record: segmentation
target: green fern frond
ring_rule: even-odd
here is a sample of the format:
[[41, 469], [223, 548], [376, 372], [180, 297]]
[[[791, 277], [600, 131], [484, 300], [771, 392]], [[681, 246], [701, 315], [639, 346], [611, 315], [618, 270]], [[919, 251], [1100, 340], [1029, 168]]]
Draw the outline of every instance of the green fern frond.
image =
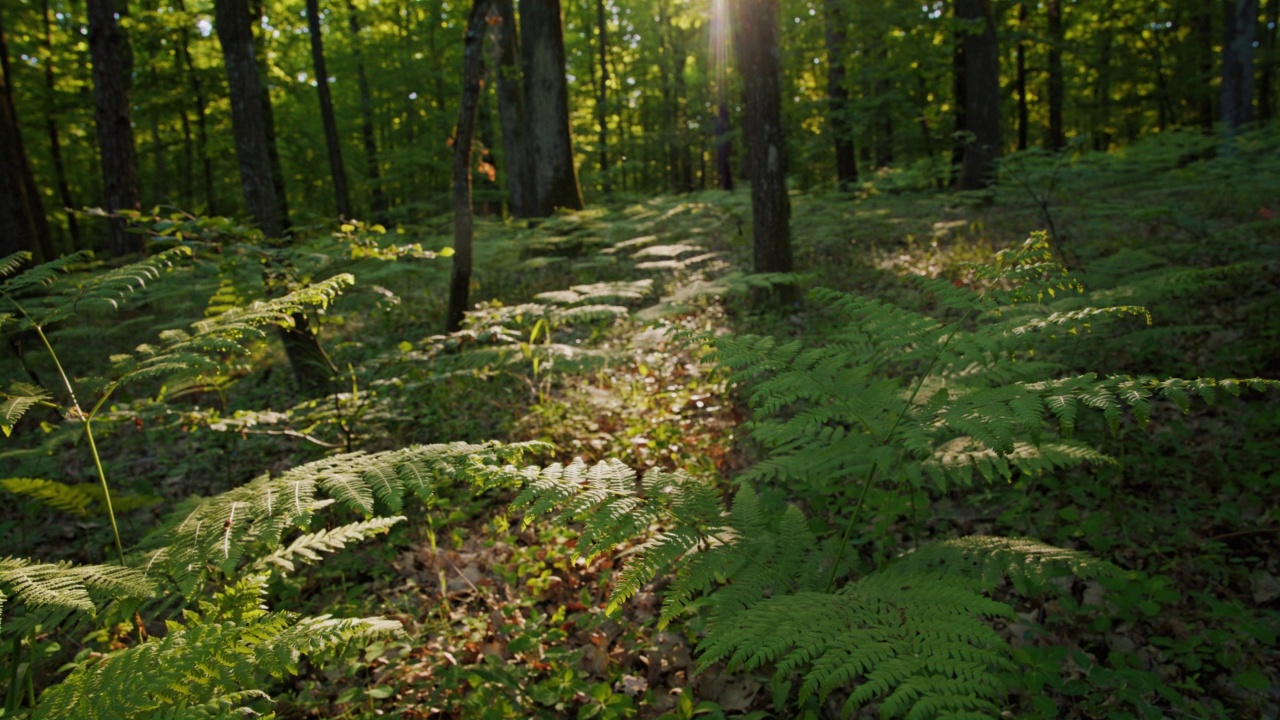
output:
[[256, 561], [252, 567], [262, 572], [273, 567], [286, 572], [293, 572], [298, 562], [310, 563], [319, 561], [321, 557], [320, 553], [331, 553], [343, 548], [349, 543], [359, 542], [388, 532], [391, 527], [407, 518], [402, 516], [379, 518], [349, 524], [300, 536], [292, 541], [288, 546], [280, 548]]
[[0, 278], [4, 278], [15, 273], [24, 265], [32, 259], [32, 253], [28, 251], [21, 251], [2, 258], [0, 258]]
[[271, 612], [261, 607], [267, 577], [251, 576], [241, 579], [201, 605], [201, 613], [188, 612], [185, 624], [170, 621], [168, 635], [109, 655], [96, 663], [79, 666], [64, 681], [45, 692], [35, 711], [35, 718], [124, 720], [155, 717], [191, 717], [208, 710], [234, 711], [240, 708], [252, 709], [250, 702], [267, 696], [253, 689], [264, 685], [267, 678], [296, 674], [301, 656], [308, 655], [321, 661], [343, 651], [355, 643], [399, 634], [400, 624], [381, 618], [336, 619], [331, 617], [297, 618], [291, 614]]
[[9, 393], [0, 393], [3, 400], [0, 404], [0, 429], [6, 437], [10, 436], [14, 427], [23, 415], [33, 407], [43, 404], [47, 404], [52, 398], [51, 393], [37, 386], [21, 382], [13, 382]]
[[[50, 480], [31, 478], [9, 478], [0, 481], [0, 488], [12, 493], [32, 498], [56, 510], [81, 517], [88, 517], [106, 514], [105, 496], [100, 484], [92, 483], [68, 484]], [[112, 493], [112, 508], [117, 513], [124, 513], [158, 504], [163, 498], [147, 495], [124, 495]]]
[[[87, 250], [62, 256], [54, 260], [30, 267], [0, 283], [0, 295], [17, 299], [32, 289], [52, 285], [59, 276], [70, 271], [80, 264], [90, 259], [92, 255]], [[31, 259], [31, 253], [20, 253], [7, 257], [3, 262], [6, 270], [5, 275], [11, 274]]]
[[38, 625], [57, 624], [74, 611], [94, 616], [100, 604], [111, 599], [145, 599], [155, 596], [155, 586], [139, 571], [133, 568], [108, 565], [74, 565], [70, 563], [40, 563], [20, 558], [0, 557], [0, 595], [26, 605], [27, 614], [5, 625], [4, 630], [9, 633], [24, 633]]
[[517, 483], [525, 477], [515, 466], [528, 454], [545, 450], [544, 443], [486, 444], [456, 443], [418, 446], [372, 454], [358, 452], [334, 456], [291, 469], [277, 477], [261, 476], [239, 487], [215, 497], [200, 500], [172, 516], [143, 542], [142, 548], [150, 550], [144, 565], [147, 573], [171, 576], [186, 594], [190, 594], [211, 567], [230, 572], [248, 558], [253, 561], [276, 552], [287, 530], [302, 526], [305, 520], [334, 501], [369, 517], [381, 509], [401, 508], [407, 492], [429, 500], [439, 483], [458, 482], [485, 488]]

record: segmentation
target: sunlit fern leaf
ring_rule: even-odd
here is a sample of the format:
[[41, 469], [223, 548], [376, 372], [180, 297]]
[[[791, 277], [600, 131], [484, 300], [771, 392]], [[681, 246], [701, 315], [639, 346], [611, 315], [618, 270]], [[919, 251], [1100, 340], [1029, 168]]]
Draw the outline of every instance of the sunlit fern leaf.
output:
[[173, 514], [141, 543], [146, 556], [142, 563], [149, 574], [171, 577], [185, 594], [192, 593], [212, 567], [229, 573], [242, 563], [255, 561], [276, 551], [287, 531], [301, 526], [311, 516], [335, 501], [370, 517], [380, 508], [403, 507], [404, 493], [410, 490], [425, 498], [441, 482], [462, 482], [482, 487], [519, 483], [524, 477], [516, 467], [526, 455], [546, 449], [542, 443], [486, 444], [453, 443], [417, 446], [378, 453], [356, 452], [329, 457], [288, 470], [276, 478], [264, 475], [218, 496], [196, 500]]
[[[18, 298], [31, 289], [53, 284], [59, 276], [70, 271], [91, 258], [91, 253], [83, 251], [62, 256], [55, 260], [33, 266], [9, 278], [0, 284], [0, 294], [12, 298]], [[31, 258], [30, 253], [19, 253], [20, 258], [16, 265], [13, 261], [16, 256], [9, 256], [3, 261], [7, 274], [11, 274]]]
[[1124, 572], [1114, 565], [1083, 552], [1061, 548], [1028, 538], [980, 536], [968, 536], [930, 544], [906, 555], [887, 569], [884, 574], [906, 580], [921, 575], [935, 575], [940, 578], [969, 582], [975, 589], [985, 591], [993, 588], [1004, 578], [1009, 578], [1021, 592], [1038, 591], [1044, 587], [1047, 580], [1067, 572], [1085, 579], [1122, 576]]
[[3, 400], [0, 404], [0, 429], [6, 437], [10, 436], [19, 419], [31, 408], [50, 401], [52, 396], [49, 392], [37, 386], [21, 382], [13, 382], [9, 393], [0, 393]]
[[187, 612], [185, 624], [170, 621], [167, 635], [109, 655], [99, 661], [80, 665], [61, 683], [46, 691], [35, 711], [35, 718], [126, 720], [159, 716], [190, 717], [194, 711], [212, 708], [230, 712], [264, 696], [247, 689], [263, 686], [269, 677], [281, 678], [296, 673], [303, 654], [322, 660], [365, 642], [399, 634], [400, 624], [381, 618], [336, 619], [331, 617], [297, 618], [292, 614], [270, 612], [261, 607], [266, 581], [265, 576], [250, 576], [233, 583], [209, 601], [201, 602], [200, 613]]
[[259, 571], [275, 569], [287, 572], [293, 572], [298, 564], [316, 562], [321, 559], [321, 553], [331, 553], [343, 548], [349, 543], [359, 542], [378, 535], [384, 534], [394, 525], [406, 519], [402, 516], [379, 518], [343, 525], [335, 528], [302, 535], [296, 538], [287, 546], [282, 547], [254, 562], [253, 568]]
[[12, 603], [18, 603], [26, 607], [26, 615], [5, 624], [4, 632], [22, 634], [43, 623], [48, 627], [59, 623], [74, 611], [93, 616], [102, 602], [113, 599], [144, 599], [154, 596], [155, 586], [138, 569], [109, 565], [74, 565], [70, 563], [42, 563], [20, 558], [0, 557], [0, 593]]
[[2, 258], [0, 258], [0, 278], [6, 277], [15, 273], [24, 265], [32, 259], [32, 254], [28, 251], [21, 251]]

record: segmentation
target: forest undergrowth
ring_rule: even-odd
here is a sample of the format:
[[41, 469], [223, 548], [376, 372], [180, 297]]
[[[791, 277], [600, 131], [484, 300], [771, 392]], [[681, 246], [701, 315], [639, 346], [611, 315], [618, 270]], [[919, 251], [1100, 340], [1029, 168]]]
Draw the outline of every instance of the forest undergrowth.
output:
[[[818, 295], [796, 307], [759, 313], [749, 306], [747, 195], [706, 192], [564, 214], [530, 228], [488, 219], [478, 225], [474, 310], [461, 333], [440, 336], [448, 262], [438, 255], [448, 230], [441, 222], [390, 229], [353, 223], [315, 234], [299, 257], [300, 275], [314, 280], [352, 272], [356, 285], [314, 315], [338, 372], [335, 392], [325, 399], [299, 399], [274, 343], [220, 356], [217, 371], [114, 395], [94, 422], [127, 547], [186, 498], [227, 492], [252, 479], [349, 451], [388, 451], [423, 442], [549, 442], [537, 463], [618, 460], [636, 470], [683, 470], [727, 499], [748, 484], [778, 518], [788, 502], [805, 511], [807, 532], [826, 534], [847, 518], [848, 490], [759, 475], [774, 449], [760, 439], [752, 385], [714, 362], [715, 339], [752, 333], [816, 343], [838, 331]], [[991, 621], [1014, 663], [1000, 674], [1005, 717], [1273, 717], [1280, 709], [1280, 565], [1278, 561], [1280, 409], [1274, 392], [1152, 403], [1145, 428], [1131, 413], [1073, 415], [1074, 432], [1110, 458], [1033, 472], [974, 471], [973, 483], [871, 490], [865, 535], [852, 546], [849, 568], [873, 570], [933, 541], [976, 535], [1029, 537], [1113, 562], [1122, 575], [1053, 579], [1028, 593], [1006, 581], [988, 593], [1014, 610]], [[272, 684], [276, 717], [547, 718], [839, 717], [857, 682], [807, 696], [764, 662], [699, 664], [697, 644], [716, 628], [698, 611], [661, 623], [666, 575], [608, 614], [611, 592], [645, 546], [642, 537], [588, 560], [578, 556], [578, 526], [523, 521], [506, 508], [518, 491], [447, 481], [423, 500], [405, 500], [408, 523], [266, 584], [270, 605], [310, 616], [384, 616], [404, 631], [353, 642], [342, 657]], [[875, 177], [850, 194], [829, 190], [793, 195], [795, 251], [804, 282], [967, 324], [909, 277], [940, 278], [959, 292], [982, 292], [986, 279], [971, 268], [1044, 228], [1060, 260], [1086, 290], [1050, 299], [1055, 313], [1102, 305], [1144, 305], [1151, 313], [1064, 325], [1054, 346], [1021, 357], [1025, 363], [1054, 362], [1068, 376], [1086, 373], [1218, 378], [1280, 378], [1280, 163], [1274, 138], [1246, 136], [1237, 150], [1208, 158], [1204, 140], [1174, 135], [1131, 148], [1129, 156], [1028, 154], [1007, 160], [998, 188], [969, 196], [922, 191], [904, 174]], [[73, 490], [4, 481], [0, 555], [101, 564], [115, 558], [112, 528], [92, 495], [98, 477], [82, 433], [54, 410], [35, 406], [0, 445], [1, 477], [58, 479]], [[222, 248], [152, 278], [120, 312], [85, 309], [48, 332], [70, 376], [90, 389], [100, 387], [112, 355], [254, 297], [252, 249], [229, 240], [235, 228], [156, 217], [151, 229], [172, 239], [174, 226], [203, 231]], [[133, 617], [105, 612], [101, 623], [34, 628], [3, 660], [6, 713], [18, 713], [68, 667], [137, 643]], [[10, 382], [50, 384], [57, 368], [26, 334], [2, 362], [6, 397], [18, 396]], [[162, 636], [168, 608], [144, 612], [147, 632]], [[862, 717], [888, 712], [883, 698], [856, 711]], [[908, 361], [893, 372], [921, 372]]]

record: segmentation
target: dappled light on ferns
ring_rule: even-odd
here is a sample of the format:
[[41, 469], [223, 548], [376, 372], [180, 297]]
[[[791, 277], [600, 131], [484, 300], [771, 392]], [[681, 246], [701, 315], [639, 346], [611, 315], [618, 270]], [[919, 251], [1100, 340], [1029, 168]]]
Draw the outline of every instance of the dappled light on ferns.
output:
[[766, 510], [750, 484], [743, 484], [727, 509], [710, 483], [679, 473], [651, 470], [642, 480], [620, 463], [556, 466], [531, 475], [514, 507], [584, 523], [578, 552], [588, 558], [620, 543], [635, 542], [609, 605], [614, 609], [663, 572], [675, 573], [663, 606], [662, 624], [699, 607], [709, 618], [700, 646], [702, 667], [721, 661], [750, 669], [771, 667], [786, 688], [796, 676], [799, 702], [840, 695], [846, 714], [876, 702], [885, 717], [996, 717], [1001, 710], [1012, 649], [988, 621], [1013, 616], [1012, 608], [989, 594], [1006, 580], [1023, 593], [1037, 591], [1049, 578], [1068, 572], [1084, 578], [1121, 574], [1120, 569], [1082, 553], [1022, 538], [972, 537], [934, 542], [861, 576], [848, 551], [853, 536], [865, 536], [875, 508], [863, 507], [872, 485], [891, 493], [942, 493], [953, 487], [1039, 475], [1086, 463], [1114, 461], [1073, 434], [1081, 413], [1099, 412], [1114, 433], [1128, 412], [1140, 425], [1149, 422], [1151, 401], [1164, 398], [1185, 411], [1193, 395], [1212, 403], [1218, 393], [1275, 387], [1274, 381], [1067, 375], [1036, 350], [1111, 318], [1147, 314], [1133, 306], [1057, 309], [1051, 303], [1079, 286], [1055, 263], [1042, 233], [1003, 253], [990, 265], [971, 267], [972, 287], [920, 278], [916, 287], [937, 310], [931, 315], [870, 298], [823, 290], [813, 292], [813, 304], [835, 327], [820, 346], [756, 336], [701, 337], [747, 390], [755, 412], [750, 431], [769, 452], [742, 480], [785, 485], [790, 493], [828, 501], [817, 504], [844, 532], [816, 535], [799, 509]]

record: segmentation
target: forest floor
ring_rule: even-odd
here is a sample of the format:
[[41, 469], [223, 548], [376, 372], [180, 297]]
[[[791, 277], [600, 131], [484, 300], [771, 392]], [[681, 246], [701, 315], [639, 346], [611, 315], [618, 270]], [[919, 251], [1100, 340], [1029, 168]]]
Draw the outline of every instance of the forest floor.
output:
[[[423, 442], [545, 440], [557, 449], [541, 462], [618, 458], [635, 469], [681, 468], [732, 489], [735, 477], [762, 456], [749, 435], [747, 393], [672, 331], [753, 332], [800, 338], [816, 331], [806, 305], [760, 314], [749, 309], [749, 193], [744, 191], [622, 201], [533, 224], [480, 220], [474, 289], [480, 304], [461, 334], [438, 335], [448, 266], [444, 260], [342, 261], [316, 268], [314, 274], [353, 271], [357, 287], [322, 317], [322, 334], [344, 376], [344, 392], [325, 402], [295, 402], [281, 353], [269, 348], [232, 370], [224, 388], [120, 400], [103, 419], [109, 466], [138, 501], [123, 530], [135, 539], [175, 500], [220, 492], [265, 471], [279, 471], [336, 451], [385, 449]], [[1280, 703], [1280, 403], [1272, 394], [1156, 411], [1147, 431], [1083, 426], [1119, 464], [1081, 468], [1033, 483], [998, 483], [934, 498], [934, 517], [921, 528], [889, 525], [888, 537], [923, 539], [985, 533], [1019, 534], [1094, 553], [1143, 576], [1123, 587], [1064, 581], [1056, 592], [1017, 600], [1018, 620], [1001, 626], [1025, 671], [1010, 678], [1010, 717], [1277, 717]], [[404, 622], [404, 639], [379, 643], [280, 688], [278, 717], [537, 718], [789, 717], [787, 693], [767, 671], [697, 665], [698, 617], [659, 629], [662, 586], [647, 588], [612, 618], [603, 610], [626, 551], [585, 562], [574, 557], [574, 532], [505, 515], [506, 498], [443, 487], [430, 507], [418, 507], [385, 541], [355, 547], [276, 585], [274, 605], [309, 614], [385, 615]], [[964, 262], [983, 260], [1041, 228], [1052, 229], [1060, 254], [1099, 302], [1148, 304], [1153, 327], [1138, 323], [1098, 328], [1072, 346], [1068, 364], [1085, 372], [1280, 378], [1280, 164], [1274, 139], [1219, 158], [1191, 140], [1138, 146], [1126, 156], [1087, 156], [1075, 162], [1031, 154], [1007, 165], [999, 189], [970, 195], [931, 192], [907, 173], [877, 175], [854, 193], [813, 192], [793, 194], [793, 247], [806, 283], [907, 302], [904, 276], [921, 273], [965, 282]], [[191, 283], [159, 283], [142, 309], [121, 318], [103, 316], [53, 334], [79, 374], [90, 374], [112, 346], [131, 347], [155, 330], [201, 314], [229, 271], [226, 259], [192, 269]], [[66, 518], [30, 501], [0, 508], [0, 535], [7, 555], [101, 561], [111, 541], [103, 520]], [[20, 440], [13, 464], [23, 476], [92, 481], [92, 462], [75, 441], [48, 430], [44, 441]], [[447, 218], [386, 234], [355, 228], [378, 241], [445, 243]], [[113, 641], [111, 637], [63, 635], [55, 640], [75, 650]], [[839, 696], [818, 713], [838, 718]], [[322, 236], [316, 254], [331, 253], [333, 238]]]

